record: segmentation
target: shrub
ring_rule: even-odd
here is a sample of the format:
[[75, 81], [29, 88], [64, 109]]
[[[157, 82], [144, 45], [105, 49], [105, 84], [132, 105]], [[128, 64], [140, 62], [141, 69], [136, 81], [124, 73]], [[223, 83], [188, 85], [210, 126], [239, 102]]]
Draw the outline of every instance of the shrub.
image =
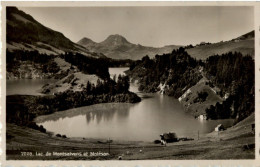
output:
[[160, 144], [162, 142], [159, 140], [154, 140], [154, 144]]
[[56, 134], [56, 137], [61, 137], [61, 135], [60, 134]]

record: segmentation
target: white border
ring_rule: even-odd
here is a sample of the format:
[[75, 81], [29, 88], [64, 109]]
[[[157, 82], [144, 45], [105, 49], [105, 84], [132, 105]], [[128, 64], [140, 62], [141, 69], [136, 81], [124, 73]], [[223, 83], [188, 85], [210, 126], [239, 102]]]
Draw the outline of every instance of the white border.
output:
[[146, 166], [157, 167], [198, 167], [202, 166], [213, 167], [227, 166], [252, 167], [260, 167], [259, 144], [260, 143], [259, 136], [259, 128], [260, 124], [259, 109], [260, 99], [259, 95], [260, 85], [260, 78], [259, 74], [260, 68], [259, 64], [260, 60], [259, 54], [260, 52], [259, 48], [260, 44], [260, 35], [259, 31], [260, 27], [260, 4], [253, 2], [168, 2], [164, 1], [158, 2], [134, 2], [130, 1], [126, 2], [119, 1], [107, 2], [102, 1], [88, 2], [52, 2], [38, 2], [34, 1], [20, 2], [10, 1], [8, 2], [1, 2], [2, 9], [1, 14], [1, 39], [2, 48], [6, 48], [5, 31], [6, 27], [5, 18], [5, 6], [43, 6], [47, 7], [54, 6], [61, 6], [66, 7], [76, 6], [80, 7], [87, 6], [152, 6], [255, 6], [255, 65], [256, 79], [255, 84], [256, 94], [255, 99], [256, 107], [255, 111], [256, 129], [256, 146], [255, 150], [256, 160], [146, 160], [124, 161], [106, 161], [73, 161], [69, 160], [59, 161], [40, 161], [10, 160], [6, 161], [5, 149], [6, 145], [6, 138], [5, 134], [6, 130], [5, 123], [5, 106], [6, 84], [5, 80], [6, 76], [5, 69], [6, 66], [5, 61], [5, 49], [1, 50], [0, 64], [1, 68], [0, 74], [1, 72], [2, 77], [0, 85], [1, 89], [0, 95], [4, 96], [0, 97], [1, 103], [0, 109], [1, 121], [3, 124], [1, 131], [2, 140], [0, 140], [3, 153], [1, 157], [1, 162], [3, 166], [50, 166], [80, 166], [103, 167], [114, 166], [121, 167], [125, 166], [134, 167], [141, 167]]

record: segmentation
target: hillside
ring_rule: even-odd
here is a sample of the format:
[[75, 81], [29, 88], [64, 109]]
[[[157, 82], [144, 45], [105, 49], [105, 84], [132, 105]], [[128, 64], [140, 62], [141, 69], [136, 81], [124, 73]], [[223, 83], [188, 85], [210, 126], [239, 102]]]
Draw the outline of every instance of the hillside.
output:
[[[111, 35], [103, 41], [99, 43], [95, 42], [88, 38], [83, 38], [76, 43], [83, 46], [89, 50], [93, 52], [102, 53], [111, 58], [118, 59], [125, 59], [140, 60], [143, 56], [148, 55], [151, 59], [155, 54], [161, 55], [159, 54], [170, 53], [174, 49], [181, 47], [176, 45], [169, 45], [159, 48], [143, 46], [144, 45], [130, 43], [127, 39], [120, 35], [116, 34], [117, 35]], [[231, 40], [222, 42], [224, 41], [210, 44], [203, 44], [190, 48], [185, 49], [188, 53], [188, 54], [197, 59], [205, 60], [209, 57], [216, 54], [222, 54], [230, 52], [239, 52], [245, 55], [249, 55], [254, 57], [254, 31], [245, 34]]]
[[179, 46], [174, 45], [170, 45], [159, 48], [143, 46], [144, 45], [130, 43], [127, 39], [120, 35], [116, 34], [117, 35], [112, 35], [108, 36], [105, 40], [99, 43], [95, 42], [88, 38], [84, 38], [77, 42], [78, 44], [83, 46], [89, 50], [93, 52], [102, 53], [106, 55], [108, 57], [115, 59], [128, 59], [137, 60], [142, 58], [142, 57], [147, 55], [151, 57], [154, 57], [154, 55], [159, 54], [168, 53], [175, 49], [179, 48]]
[[132, 81], [139, 83], [139, 90], [145, 92], [155, 92], [160, 91], [161, 94], [165, 94], [178, 98], [188, 112], [196, 117], [200, 115], [205, 115], [210, 119], [221, 119], [232, 118], [239, 122], [254, 112], [254, 60], [249, 56], [245, 56], [240, 53], [234, 53], [230, 52], [226, 54], [211, 56], [204, 62], [195, 60], [182, 47], [172, 51], [170, 54], [158, 55], [153, 59], [151, 59], [147, 56], [136, 62], [131, 65], [130, 69], [127, 73], [132, 79]]
[[98, 57], [103, 55], [94, 54], [90, 52], [85, 48], [73, 42], [67, 38], [61, 33], [53, 30], [43, 25], [37, 21], [31, 16], [20, 10], [15, 7], [7, 7], [6, 12], [6, 27], [7, 33], [6, 31], [7, 49], [10, 51], [18, 50], [37, 51], [42, 54], [52, 54], [56, 55], [61, 54], [67, 52], [77, 52], [85, 55]]
[[243, 54], [244, 55], [249, 55], [253, 57], [254, 59], [254, 31], [252, 31], [248, 33], [233, 39], [229, 41], [214, 43], [215, 44], [210, 44], [197, 46], [193, 48], [186, 49], [187, 52], [193, 57], [197, 59], [201, 59], [204, 60], [213, 55], [218, 54], [220, 55], [225, 53], [232, 52], [239, 52]]
[[253, 31], [249, 32], [234, 39], [232, 39], [232, 41], [237, 40], [243, 40], [250, 39], [254, 39], [255, 35], [255, 33], [256, 32]]
[[[206, 78], [202, 67], [201, 66], [199, 70], [202, 76], [202, 77], [199, 82], [195, 85], [191, 87], [180, 97], [178, 99], [183, 106], [184, 106], [185, 110], [197, 118], [200, 114], [201, 115], [205, 114], [206, 109], [210, 107], [211, 105], [215, 105], [218, 102], [222, 103], [224, 99], [219, 95], [220, 89], [212, 84], [210, 86], [210, 81]], [[203, 96], [204, 93], [204, 98]]]

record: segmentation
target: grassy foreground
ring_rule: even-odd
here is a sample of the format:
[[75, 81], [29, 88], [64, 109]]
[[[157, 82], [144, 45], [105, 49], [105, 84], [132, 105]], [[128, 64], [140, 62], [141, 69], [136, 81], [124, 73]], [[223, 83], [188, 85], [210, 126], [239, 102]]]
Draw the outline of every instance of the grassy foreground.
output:
[[[77, 138], [68, 138], [54, 137], [47, 133], [43, 133], [26, 127], [20, 127], [13, 124], [7, 124], [7, 160], [20, 159], [33, 159], [53, 160], [57, 159], [64, 160], [96, 159], [100, 160], [117, 159], [120, 155], [123, 160], [155, 159], [255, 159], [255, 136], [251, 131], [251, 124], [254, 123], [254, 114], [253, 114], [238, 124], [222, 132], [214, 132], [201, 136], [199, 140], [195, 139], [194, 141], [185, 141], [174, 143], [168, 143], [166, 147], [159, 144], [155, 144], [151, 142], [131, 141], [113, 141], [110, 145], [110, 155], [106, 155], [109, 151], [109, 144], [104, 140]], [[46, 152], [52, 153], [54, 152], [63, 153], [61, 152], [82, 153], [90, 152], [99, 153], [106, 153], [105, 156], [93, 154], [93, 156], [75, 156], [57, 155], [45, 156]], [[32, 155], [28, 155], [31, 153], [21, 153], [23, 152], [32, 152]], [[35, 156], [36, 152], [38, 152], [38, 156]], [[22, 156], [20, 154], [28, 154]], [[40, 156], [42, 152], [44, 154]]]

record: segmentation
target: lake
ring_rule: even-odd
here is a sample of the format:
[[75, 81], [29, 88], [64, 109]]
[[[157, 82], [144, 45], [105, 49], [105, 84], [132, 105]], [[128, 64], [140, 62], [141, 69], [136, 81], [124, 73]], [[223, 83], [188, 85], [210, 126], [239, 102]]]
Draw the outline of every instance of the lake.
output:
[[16, 79], [14, 80], [6, 80], [6, 95], [12, 95], [16, 94], [25, 95], [42, 95], [40, 92], [42, 86], [48, 83], [54, 82], [56, 80], [52, 79]]
[[[231, 126], [234, 120], [211, 120], [207, 121], [205, 120], [201, 121], [186, 113], [185, 113], [184, 109], [177, 99], [164, 95], [156, 94], [150, 94], [139, 92], [137, 85], [131, 83], [130, 90], [137, 93], [143, 100], [139, 103], [134, 104], [124, 103], [109, 103], [99, 104], [77, 108], [51, 114], [52, 115], [41, 116], [35, 119], [38, 125], [43, 125], [47, 130], [55, 133], [65, 135], [68, 137], [79, 137], [101, 139], [123, 140], [134, 141], [152, 141], [159, 138], [159, 135], [165, 132], [176, 132], [179, 137], [191, 137], [197, 139], [198, 133], [203, 134], [213, 131], [216, 126], [221, 123], [225, 126]], [[129, 68], [110, 68], [109, 70], [111, 77], [115, 74], [123, 74], [123, 72]]]

